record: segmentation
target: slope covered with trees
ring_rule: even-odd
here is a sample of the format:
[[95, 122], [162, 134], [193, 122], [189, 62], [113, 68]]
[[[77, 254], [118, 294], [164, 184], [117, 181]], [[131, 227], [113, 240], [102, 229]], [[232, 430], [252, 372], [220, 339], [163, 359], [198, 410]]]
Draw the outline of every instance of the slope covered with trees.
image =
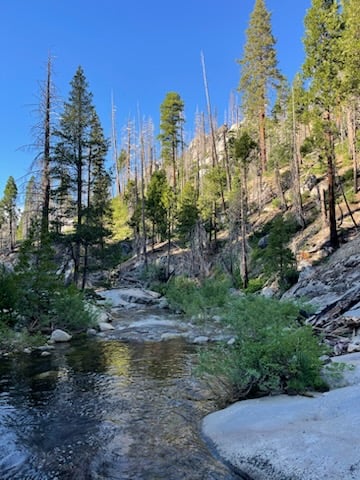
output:
[[[211, 104], [204, 60], [202, 56], [207, 112], [197, 112], [194, 127], [186, 125], [186, 106], [179, 92], [169, 91], [159, 107], [160, 117], [159, 134], [155, 137], [153, 121], [138, 114], [138, 119], [129, 119], [119, 140], [114, 123], [111, 142], [106, 139], [84, 71], [79, 66], [71, 82], [69, 96], [57, 116], [53, 116], [54, 101], [50, 60], [43, 92], [39, 174], [31, 177], [26, 189], [26, 199], [21, 212], [16, 209], [17, 186], [13, 178], [9, 178], [0, 206], [1, 247], [5, 253], [15, 249], [15, 233], [28, 271], [35, 265], [43, 272], [48, 260], [53, 261], [57, 251], [73, 265], [72, 283], [80, 290], [92, 285], [92, 271], [114, 268], [124, 257], [121, 247], [122, 238], [132, 242], [133, 253], [142, 266], [142, 278], [157, 282], [162, 291], [166, 290], [170, 278], [183, 273], [199, 286], [208, 278], [226, 277], [232, 286], [250, 292], [275, 284], [280, 293], [295, 282], [298, 274], [297, 262], [309, 257], [315, 245], [335, 251], [351, 230], [356, 230], [359, 219], [358, 171], [360, 106], [358, 2], [351, 0], [314, 0], [306, 15], [304, 37], [305, 63], [290, 84], [279, 69], [270, 13], [264, 0], [256, 0], [250, 18], [243, 52], [239, 52], [239, 79], [237, 96], [232, 95], [227, 124], [219, 126]], [[151, 252], [159, 241], [163, 243], [164, 259], [152, 261]], [[181, 247], [185, 260], [180, 267], [174, 247]], [[108, 155], [111, 143], [113, 166], [108, 166]], [[4, 315], [11, 310], [6, 302], [0, 308]], [[194, 130], [189, 141], [186, 131]], [[116, 195], [111, 196], [112, 182]]]

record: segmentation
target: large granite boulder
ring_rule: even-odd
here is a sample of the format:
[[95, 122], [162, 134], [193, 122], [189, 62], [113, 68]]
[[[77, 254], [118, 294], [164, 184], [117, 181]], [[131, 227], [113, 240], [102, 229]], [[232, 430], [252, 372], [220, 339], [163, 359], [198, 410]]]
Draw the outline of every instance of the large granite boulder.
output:
[[238, 402], [227, 408], [209, 415], [203, 420], [203, 432], [215, 447], [220, 455], [251, 478], [259, 480], [319, 480], [360, 479], [360, 454], [358, 449], [360, 425], [360, 354], [344, 356], [343, 362], [352, 364], [354, 368], [345, 372], [343, 387], [323, 394], [315, 394], [313, 398], [282, 395]]

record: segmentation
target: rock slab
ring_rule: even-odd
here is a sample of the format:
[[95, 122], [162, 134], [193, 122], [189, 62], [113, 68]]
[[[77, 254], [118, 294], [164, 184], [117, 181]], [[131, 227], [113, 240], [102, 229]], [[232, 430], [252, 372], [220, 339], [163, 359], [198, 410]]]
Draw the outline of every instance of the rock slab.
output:
[[203, 433], [216, 448], [220, 455], [251, 478], [259, 480], [338, 480], [342, 478], [349, 480], [360, 480], [360, 408], [359, 357], [355, 356], [355, 368], [349, 372], [348, 386], [317, 395], [313, 398], [298, 396], [291, 397], [283, 395], [239, 402], [223, 410], [209, 415], [203, 421]]

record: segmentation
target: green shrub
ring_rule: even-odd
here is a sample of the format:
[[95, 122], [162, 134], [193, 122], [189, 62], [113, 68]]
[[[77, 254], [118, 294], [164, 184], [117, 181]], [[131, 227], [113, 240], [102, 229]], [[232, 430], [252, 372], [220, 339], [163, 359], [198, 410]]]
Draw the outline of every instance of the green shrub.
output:
[[15, 310], [18, 298], [18, 292], [16, 286], [16, 280], [15, 275], [11, 272], [7, 271], [5, 267], [2, 264], [0, 267], [0, 320], [4, 323], [9, 326], [13, 326], [16, 321], [16, 314]]
[[88, 327], [94, 326], [96, 322], [95, 314], [90, 310], [85, 307], [85, 303], [84, 294], [74, 286], [70, 286], [57, 294], [54, 298], [51, 307], [51, 320], [52, 327], [74, 330], [82, 330]]
[[320, 344], [318, 338], [314, 335], [310, 326], [303, 326], [298, 323], [299, 307], [294, 304], [266, 298], [259, 296], [246, 296], [232, 302], [228, 309], [227, 320], [234, 330], [236, 342], [232, 345], [222, 345], [212, 350], [208, 350], [200, 354], [200, 361], [199, 372], [213, 375], [224, 379], [227, 384], [231, 386], [232, 396], [231, 400], [252, 396], [284, 392], [291, 393], [304, 391], [308, 389], [324, 389], [326, 386], [320, 375], [322, 365], [319, 357], [325, 352], [325, 347]]
[[248, 285], [246, 289], [244, 291], [249, 294], [252, 293], [254, 293], [260, 291], [264, 286], [265, 282], [263, 278], [257, 277], [259, 278], [253, 278], [249, 279]]
[[166, 293], [166, 296], [171, 306], [189, 315], [200, 315], [205, 316], [210, 312], [217, 308], [223, 307], [226, 303], [229, 297], [230, 281], [224, 278], [214, 279], [206, 279], [201, 282], [181, 276], [174, 278], [170, 283]]
[[0, 322], [0, 350], [3, 350], [7, 352], [18, 351], [22, 350], [29, 347], [34, 347], [42, 345], [46, 342], [46, 338], [39, 333], [34, 334], [30, 334], [26, 329], [19, 330], [15, 330], [4, 323]]

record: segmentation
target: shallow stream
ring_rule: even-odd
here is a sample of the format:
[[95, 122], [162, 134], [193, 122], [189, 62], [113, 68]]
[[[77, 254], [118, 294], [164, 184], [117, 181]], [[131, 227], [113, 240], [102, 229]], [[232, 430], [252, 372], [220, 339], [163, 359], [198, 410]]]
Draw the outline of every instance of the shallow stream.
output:
[[191, 372], [196, 358], [195, 348], [181, 339], [164, 342], [126, 342], [94, 338], [57, 346], [50, 356], [42, 357], [38, 351], [0, 359], [0, 480], [104, 480], [230, 480], [239, 478], [213, 456], [201, 438], [200, 419], [216, 407]]

